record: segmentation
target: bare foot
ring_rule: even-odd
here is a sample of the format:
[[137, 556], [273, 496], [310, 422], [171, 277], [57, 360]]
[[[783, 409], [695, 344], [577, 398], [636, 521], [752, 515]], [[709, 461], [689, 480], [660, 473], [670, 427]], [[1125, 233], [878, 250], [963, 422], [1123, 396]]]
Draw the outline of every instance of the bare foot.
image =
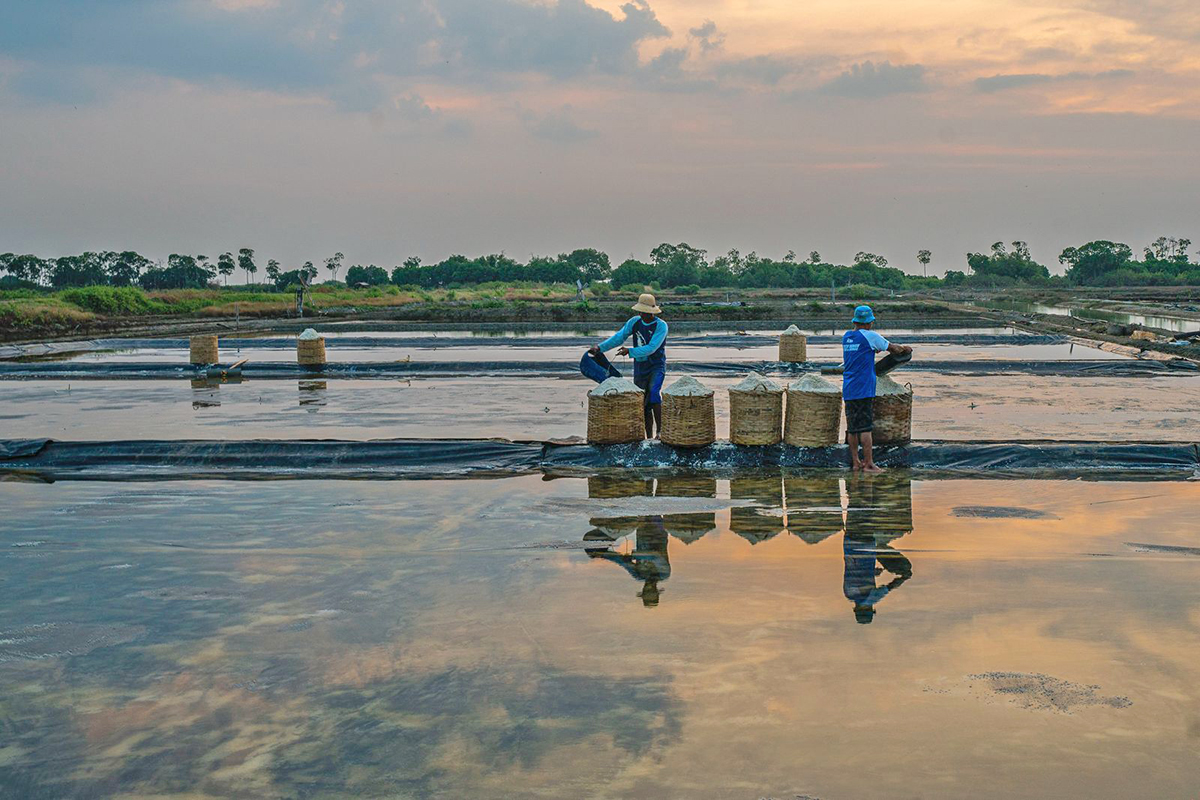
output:
[[871, 474], [877, 474], [882, 473], [884, 469], [874, 464], [863, 466], [864, 473]]
[[851, 465], [851, 471], [863, 471], [863, 464], [859, 462], [853, 462]]

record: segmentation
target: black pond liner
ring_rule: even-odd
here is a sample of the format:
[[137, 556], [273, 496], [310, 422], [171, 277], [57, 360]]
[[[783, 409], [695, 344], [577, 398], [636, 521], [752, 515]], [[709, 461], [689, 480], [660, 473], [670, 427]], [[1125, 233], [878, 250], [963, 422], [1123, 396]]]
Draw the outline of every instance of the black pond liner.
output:
[[[639, 476], [693, 474], [727, 477], [751, 471], [845, 469], [845, 448], [741, 447], [722, 442], [700, 449], [673, 448], [658, 442], [612, 446], [503, 440], [409, 439], [358, 441], [322, 440], [175, 440], [72, 442], [35, 439], [0, 441], [0, 479], [57, 480], [174, 480], [219, 478], [245, 480], [300, 479], [411, 479], [506, 477], [530, 474], [582, 476], [634, 469]], [[1187, 479], [1200, 469], [1200, 449], [1196, 444], [1029, 441], [1025, 442], [966, 442], [918, 441], [906, 446], [877, 448], [876, 461], [884, 467], [909, 469], [930, 477], [1015, 477]]]
[[[578, 362], [572, 358], [551, 361], [489, 362], [467, 361], [427, 362], [351, 362], [329, 363], [321, 367], [302, 366], [291, 362], [249, 362], [242, 367], [241, 374], [248, 379], [294, 379], [307, 377], [389, 379], [420, 377], [551, 376], [579, 375]], [[1150, 360], [1119, 359], [1098, 361], [962, 360], [923, 361], [917, 358], [903, 369], [957, 375], [991, 375], [1014, 374], [1102, 378], [1184, 375], [1200, 375], [1200, 366], [1186, 361], [1163, 362]], [[183, 363], [151, 362], [103, 363], [82, 361], [78, 362], [0, 362], [0, 379], [15, 380], [52, 379], [185, 379], [204, 378], [208, 368]], [[672, 361], [668, 364], [669, 374], [713, 374], [738, 375], [753, 371], [766, 375], [789, 376], [820, 371], [830, 373], [840, 370], [840, 364], [811, 362], [797, 364], [773, 361], [736, 362], [732, 363]]]

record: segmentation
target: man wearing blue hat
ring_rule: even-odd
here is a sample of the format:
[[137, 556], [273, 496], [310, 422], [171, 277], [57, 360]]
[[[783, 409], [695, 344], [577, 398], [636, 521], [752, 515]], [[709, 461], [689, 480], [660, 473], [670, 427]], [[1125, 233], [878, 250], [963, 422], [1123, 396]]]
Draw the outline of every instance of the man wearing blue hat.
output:
[[[871, 329], [876, 317], [869, 305], [860, 305], [855, 310], [852, 322], [853, 329], [845, 333], [842, 339], [843, 353], [843, 395], [847, 425], [847, 441], [850, 449], [852, 469], [869, 473], [883, 472], [881, 468], [874, 464], [872, 451], [873, 407], [876, 390], [875, 353], [885, 351], [898, 356], [911, 353], [911, 347], [892, 343]], [[860, 460], [859, 449], [860, 442], [863, 450]]]

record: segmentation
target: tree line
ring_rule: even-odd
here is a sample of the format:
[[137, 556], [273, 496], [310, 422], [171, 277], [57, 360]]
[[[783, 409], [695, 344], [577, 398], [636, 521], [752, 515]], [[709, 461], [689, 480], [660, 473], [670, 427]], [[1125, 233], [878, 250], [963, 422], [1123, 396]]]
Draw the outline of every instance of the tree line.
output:
[[[1140, 261], [1127, 244], [1102, 240], [1064, 249], [1057, 260], [1066, 267], [1064, 276], [1053, 276], [1045, 265], [1035, 262], [1025, 241], [995, 242], [987, 252], [967, 253], [965, 270], [948, 270], [942, 278], [912, 275], [889, 264], [887, 258], [865, 251], [858, 252], [849, 266], [829, 263], [815, 250], [802, 260], [793, 250], [778, 259], [733, 250], [711, 259], [706, 251], [682, 243], [657, 245], [645, 261], [630, 258], [613, 267], [607, 254], [589, 247], [554, 256], [533, 256], [524, 264], [502, 253], [470, 258], [457, 254], [431, 265], [414, 256], [391, 270], [374, 265], [352, 265], [345, 270], [344, 283], [350, 286], [398, 285], [426, 289], [504, 282], [607, 284], [615, 288], [655, 285], [666, 288], [821, 288], [856, 284], [887, 289], [911, 289], [945, 287], [1071, 286], [1200, 285], [1200, 265], [1189, 258], [1190, 239], [1163, 236], [1144, 248]], [[0, 253], [0, 288], [66, 288], [99, 285], [138, 286], [148, 290], [198, 288], [225, 284], [240, 269], [247, 284], [258, 281], [259, 263], [254, 249], [243, 248], [216, 256], [171, 254], [163, 264], [131, 251], [100, 251], [46, 259], [29, 254]], [[268, 259], [263, 269], [267, 283], [279, 289], [315, 283], [321, 271], [311, 260], [287, 271], [276, 259]], [[323, 267], [334, 284], [343, 268], [344, 255], [339, 252], [323, 260]], [[923, 248], [914, 259], [924, 273], [933, 255]]]

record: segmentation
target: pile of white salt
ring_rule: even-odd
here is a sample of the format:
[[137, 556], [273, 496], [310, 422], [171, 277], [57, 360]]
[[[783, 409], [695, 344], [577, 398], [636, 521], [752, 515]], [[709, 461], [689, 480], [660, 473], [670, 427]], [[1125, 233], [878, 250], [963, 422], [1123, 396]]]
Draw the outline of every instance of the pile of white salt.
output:
[[699, 397], [710, 396], [714, 394], [713, 389], [706, 387], [692, 376], [684, 376], [672, 384], [661, 393], [663, 394], [680, 397]]
[[783, 391], [778, 385], [755, 372], [750, 372], [742, 381], [729, 388], [733, 391], [752, 393], [780, 393]]

